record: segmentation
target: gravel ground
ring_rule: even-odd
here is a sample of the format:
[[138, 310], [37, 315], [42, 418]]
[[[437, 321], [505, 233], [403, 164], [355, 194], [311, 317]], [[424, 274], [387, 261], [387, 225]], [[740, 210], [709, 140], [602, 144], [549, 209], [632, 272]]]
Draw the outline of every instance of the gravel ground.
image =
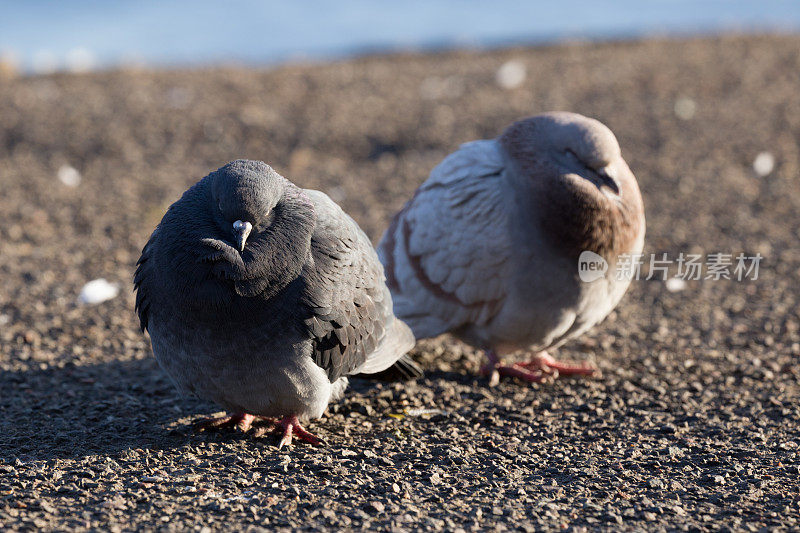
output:
[[[563, 45], [528, 49], [361, 58], [332, 64], [289, 66], [271, 70], [236, 68], [193, 71], [127, 71], [0, 80], [0, 477], [0, 529], [216, 530], [225, 528], [472, 529], [745, 530], [800, 529], [800, 293], [800, 36]], [[301, 445], [278, 451], [273, 436], [256, 440], [234, 432], [194, 433], [191, 422], [219, 410], [209, 403], [181, 397], [158, 368], [134, 316], [131, 277], [139, 251], [166, 208], [189, 184], [233, 158], [265, 159], [298, 184], [327, 191], [376, 240], [394, 212], [440, 159], [464, 141], [495, 135], [513, 119], [554, 108], [595, 116], [613, 128], [640, 183], [648, 212], [647, 253], [762, 253], [758, 281], [690, 281], [683, 291], [670, 292], [662, 280], [637, 281], [614, 314], [584, 338], [560, 349], [559, 356], [595, 360], [603, 375], [531, 386], [505, 381], [493, 389], [477, 374], [481, 354], [448, 338], [421, 343], [414, 353], [429, 373], [416, 383], [394, 384], [356, 380], [346, 398], [309, 427], [330, 442], [324, 449]], [[101, 276], [123, 287], [117, 298], [94, 307], [75, 304], [84, 282]], [[518, 88], [504, 90], [496, 81], [497, 70], [509, 60], [525, 67], [528, 76]], [[759, 178], [752, 163], [763, 150], [774, 155], [774, 170]], [[83, 181], [73, 188], [56, 178], [63, 164], [79, 170]]]

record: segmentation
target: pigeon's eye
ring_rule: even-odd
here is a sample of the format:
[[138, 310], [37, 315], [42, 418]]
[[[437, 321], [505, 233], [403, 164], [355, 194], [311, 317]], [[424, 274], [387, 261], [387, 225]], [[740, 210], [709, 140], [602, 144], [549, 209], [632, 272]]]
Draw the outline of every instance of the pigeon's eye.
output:
[[574, 151], [570, 149], [566, 149], [565, 152], [568, 158], [572, 160], [572, 162], [589, 171], [593, 173], [593, 169], [583, 162]]

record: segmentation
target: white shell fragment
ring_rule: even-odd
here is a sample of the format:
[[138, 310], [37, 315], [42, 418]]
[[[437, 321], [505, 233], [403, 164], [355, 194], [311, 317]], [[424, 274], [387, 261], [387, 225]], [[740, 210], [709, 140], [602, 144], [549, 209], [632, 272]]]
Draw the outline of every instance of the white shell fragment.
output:
[[82, 178], [80, 172], [72, 166], [66, 165], [62, 165], [57, 172], [57, 176], [60, 181], [65, 185], [71, 187], [77, 187], [80, 183]]
[[669, 292], [678, 292], [682, 291], [686, 288], [687, 284], [685, 280], [677, 277], [673, 277], [666, 280], [665, 284], [666, 288]]
[[412, 409], [407, 409], [403, 412], [408, 416], [413, 417], [424, 416], [428, 416], [443, 415], [447, 416], [449, 414], [447, 412], [440, 409], [420, 408], [414, 408]]
[[674, 112], [677, 117], [683, 120], [689, 120], [694, 117], [696, 110], [696, 104], [694, 100], [686, 97], [682, 97], [677, 99], [674, 105]]
[[765, 151], [759, 153], [754, 160], [753, 165], [753, 169], [760, 177], [764, 177], [770, 174], [774, 170], [775, 162], [775, 157], [769, 152]]
[[119, 294], [119, 287], [115, 284], [109, 283], [105, 278], [99, 278], [91, 281], [85, 284], [78, 297], [78, 302], [84, 304], [92, 305], [101, 303], [114, 298]]
[[515, 60], [510, 60], [502, 65], [498, 70], [496, 74], [496, 82], [502, 87], [506, 89], [514, 89], [520, 86], [524, 83], [527, 74], [525, 66], [522, 62]]

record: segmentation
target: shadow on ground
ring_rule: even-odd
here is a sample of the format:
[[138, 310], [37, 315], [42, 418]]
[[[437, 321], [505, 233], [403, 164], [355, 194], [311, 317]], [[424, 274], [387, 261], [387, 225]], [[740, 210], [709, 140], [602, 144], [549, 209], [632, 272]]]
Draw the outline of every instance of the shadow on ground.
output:
[[[79, 458], [93, 455], [112, 456], [126, 449], [168, 450], [209, 440], [250, 439], [240, 432], [221, 431], [202, 434], [194, 429], [194, 421], [221, 410], [219, 406], [193, 397], [183, 396], [161, 370], [152, 358], [138, 360], [115, 361], [84, 365], [68, 364], [62, 367], [34, 368], [3, 372], [0, 376], [0, 410], [4, 415], [0, 423], [0, 460], [5, 462]], [[366, 395], [375, 388], [377, 381], [356, 378], [351, 381], [351, 393]], [[352, 411], [362, 412], [364, 407], [357, 401], [332, 405], [335, 414], [346, 416]], [[463, 374], [448, 372], [430, 373], [429, 378], [464, 382], [470, 379]], [[267, 436], [262, 442], [268, 445], [271, 441]]]
[[177, 421], [183, 416], [214, 411], [213, 405], [192, 398], [182, 397], [151, 359], [115, 361], [79, 366], [69, 364], [61, 368], [31, 369], [4, 372], [0, 377], [2, 419], [0, 423], [0, 460], [13, 461], [18, 458], [22, 461], [73, 458], [96, 454], [110, 455], [127, 448], [144, 448], [168, 449], [186, 444], [190, 438], [185, 430], [186, 424]]

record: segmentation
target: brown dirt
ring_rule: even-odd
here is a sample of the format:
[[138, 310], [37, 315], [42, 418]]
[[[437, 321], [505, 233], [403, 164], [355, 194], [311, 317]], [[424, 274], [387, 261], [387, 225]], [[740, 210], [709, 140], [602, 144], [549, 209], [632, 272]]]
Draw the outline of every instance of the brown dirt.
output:
[[[0, 488], [0, 529], [89, 529], [358, 528], [691, 530], [800, 528], [800, 291], [800, 36], [564, 45], [528, 49], [362, 58], [333, 64], [289, 66], [271, 70], [135, 71], [23, 78], [0, 82]], [[559, 350], [562, 356], [595, 359], [603, 376], [528, 387], [508, 381], [491, 390], [476, 373], [481, 354], [448, 339], [425, 342], [414, 353], [428, 371], [427, 378], [411, 384], [379, 384], [357, 380], [344, 400], [310, 427], [331, 443], [321, 450], [303, 446], [277, 452], [274, 438], [256, 440], [234, 433], [196, 434], [189, 423], [218, 410], [211, 404], [180, 397], [153, 361], [146, 337], [138, 331], [129, 284], [138, 252], [165, 209], [188, 185], [229, 160], [242, 157], [265, 160], [298, 184], [328, 191], [376, 241], [389, 218], [440, 159], [464, 141], [493, 136], [516, 118], [557, 108], [593, 115], [613, 128], [642, 187], [648, 215], [647, 252], [761, 253], [764, 257], [758, 281], [700, 281], [672, 294], [661, 281], [637, 281], [613, 316], [586, 337]], [[102, 276], [124, 287], [117, 299], [89, 308], [74, 303], [84, 282]], [[502, 90], [493, 79], [499, 66], [512, 58], [525, 64], [529, 77], [519, 89]], [[752, 161], [763, 150], [775, 155], [776, 170], [762, 179], [753, 172]], [[62, 185], [55, 173], [64, 163], [78, 168], [84, 179], [76, 189]], [[673, 109], [681, 97], [697, 104], [692, 120], [679, 119]], [[437, 416], [389, 416], [413, 407], [445, 410]]]

